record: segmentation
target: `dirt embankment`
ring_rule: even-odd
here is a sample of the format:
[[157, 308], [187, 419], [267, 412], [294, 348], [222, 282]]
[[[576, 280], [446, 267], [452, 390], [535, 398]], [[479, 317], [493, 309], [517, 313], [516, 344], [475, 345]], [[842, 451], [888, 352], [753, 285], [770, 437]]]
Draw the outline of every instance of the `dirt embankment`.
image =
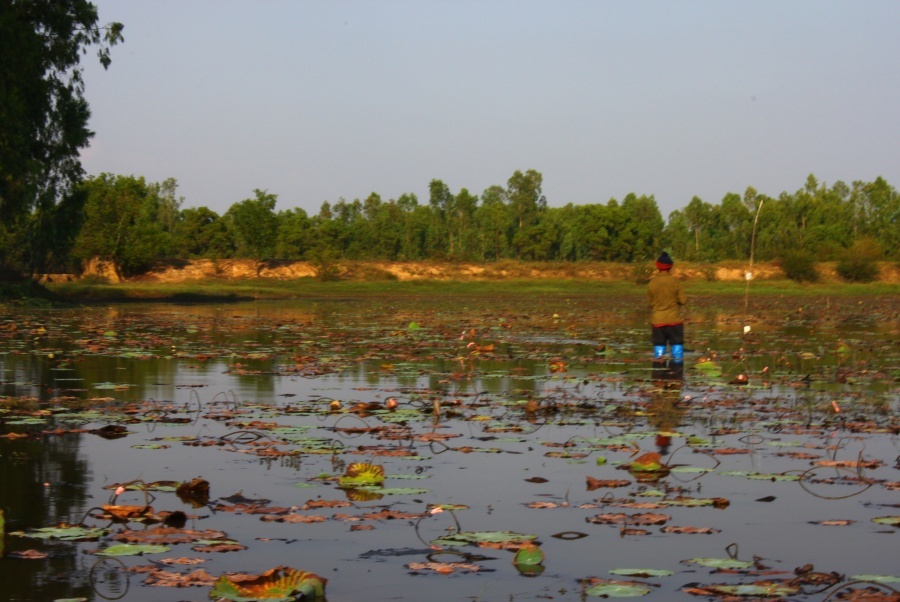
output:
[[[453, 280], [568, 279], [602, 281], [634, 281], [653, 271], [652, 264], [625, 264], [598, 262], [533, 262], [505, 261], [484, 263], [346, 261], [331, 266], [339, 278], [350, 280], [400, 280]], [[258, 262], [238, 259], [218, 260], [199, 259], [161, 263], [147, 273], [127, 280], [136, 281], [170, 283], [215, 279], [246, 279], [261, 278], [287, 280], [317, 277], [320, 268], [310, 262], [298, 261]], [[675, 265], [675, 274], [687, 280], [743, 281], [748, 268], [746, 264], [731, 262], [715, 264], [696, 264], [681, 262]], [[90, 276], [106, 278], [111, 282], [121, 281], [109, 262], [94, 260], [86, 265], [82, 277]], [[771, 262], [755, 263], [752, 271], [754, 280], [780, 279], [785, 277], [779, 265]], [[884, 261], [880, 266], [879, 281], [900, 284], [900, 265]], [[823, 281], [840, 281], [833, 262], [818, 263], [817, 269]], [[59, 281], [79, 279], [71, 274], [47, 274], [41, 280]]]
[[[645, 273], [652, 272], [652, 264], [624, 264], [597, 262], [579, 262], [575, 263], [506, 261], [487, 263], [423, 262], [394, 262], [353, 261], [337, 263], [332, 267], [340, 278], [352, 280], [495, 280], [522, 279], [635, 280]], [[239, 279], [266, 278], [286, 280], [317, 277], [319, 269], [316, 265], [305, 261], [256, 262], [252, 260], [217, 260], [200, 259], [162, 263], [144, 275], [129, 280], [171, 283], [212, 279]], [[676, 265], [675, 272], [680, 278], [725, 281], [743, 281], [748, 267], [735, 262], [716, 264], [701, 264], [681, 263]], [[121, 281], [108, 262], [93, 260], [86, 265], [83, 276], [99, 276], [114, 282]], [[753, 268], [753, 279], [764, 280], [785, 278], [781, 269], [776, 263], [756, 263]], [[879, 281], [900, 282], [900, 270], [897, 265], [885, 262], [881, 266]], [[817, 268], [823, 280], [838, 280], [833, 263], [821, 263]], [[76, 279], [73, 275], [53, 274], [44, 277], [54, 281]]]

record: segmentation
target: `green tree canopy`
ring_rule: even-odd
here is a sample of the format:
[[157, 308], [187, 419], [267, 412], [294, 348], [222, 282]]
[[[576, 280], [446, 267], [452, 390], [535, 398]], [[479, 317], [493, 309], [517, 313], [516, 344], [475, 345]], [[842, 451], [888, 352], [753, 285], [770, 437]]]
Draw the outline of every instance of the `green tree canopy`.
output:
[[258, 262], [273, 259], [278, 236], [278, 219], [275, 212], [275, 208], [277, 201], [277, 195], [271, 194], [264, 190], [254, 189], [255, 198], [241, 201], [232, 205], [224, 216], [230, 227], [235, 237], [237, 248], [236, 254], [241, 257], [252, 258]]
[[177, 185], [173, 178], [161, 184], [148, 183], [141, 177], [102, 174], [88, 179], [81, 185], [87, 196], [84, 208], [84, 222], [72, 253], [81, 260], [87, 260], [95, 257], [112, 262], [119, 276], [134, 275], [147, 269], [154, 261], [169, 256], [172, 251], [174, 220], [167, 220], [173, 213], [177, 214], [180, 202], [174, 195]]
[[[64, 199], [73, 197], [74, 190], [83, 175], [78, 152], [87, 146], [93, 134], [87, 127], [90, 111], [84, 96], [84, 84], [79, 60], [89, 46], [100, 45], [99, 58], [104, 67], [110, 65], [109, 47], [122, 40], [123, 24], [115, 23], [99, 28], [97, 10], [93, 3], [83, 0], [0, 0], [0, 122], [0, 246], [0, 263], [23, 258], [13, 253], [9, 245], [16, 240], [11, 231], [29, 230], [26, 240], [38, 244], [48, 239], [38, 231], [43, 228], [59, 228], [50, 221], [61, 216], [56, 207]], [[30, 265], [19, 265], [19, 269], [34, 270], [45, 250], [40, 248], [24, 255], [30, 258]]]

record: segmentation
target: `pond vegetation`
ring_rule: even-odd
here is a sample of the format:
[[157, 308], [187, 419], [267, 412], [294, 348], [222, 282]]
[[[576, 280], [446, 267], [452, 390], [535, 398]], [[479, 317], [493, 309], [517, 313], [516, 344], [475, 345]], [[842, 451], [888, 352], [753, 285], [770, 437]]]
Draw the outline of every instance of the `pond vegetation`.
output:
[[746, 313], [741, 296], [693, 297], [685, 363], [652, 362], [642, 295], [357, 296], [213, 304], [129, 304], [62, 309], [7, 309], [0, 323], [0, 542], [0, 578], [9, 600], [253, 600], [257, 599], [402, 600], [572, 600], [643, 596], [652, 599], [874, 599], [897, 600], [900, 576], [896, 559], [900, 479], [900, 306], [895, 296], [766, 296]]

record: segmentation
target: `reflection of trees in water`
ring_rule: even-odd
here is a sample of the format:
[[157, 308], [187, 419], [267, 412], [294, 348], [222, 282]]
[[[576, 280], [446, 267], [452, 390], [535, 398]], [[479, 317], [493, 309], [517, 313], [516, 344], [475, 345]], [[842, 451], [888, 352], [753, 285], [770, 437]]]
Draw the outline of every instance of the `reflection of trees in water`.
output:
[[[7, 532], [79, 521], [86, 508], [87, 484], [90, 474], [87, 459], [80, 452], [81, 435], [46, 436], [40, 439], [7, 440], [0, 439], [0, 495], [0, 505], [5, 511]], [[84, 568], [85, 557], [79, 553], [78, 548], [68, 543], [43, 543], [35, 539], [7, 537], [7, 551], [35, 548], [51, 550], [51, 554], [46, 563], [25, 561], [13, 563], [0, 561], [0, 578], [6, 599], [34, 599], [35, 591], [47, 599], [89, 596], [90, 589]]]

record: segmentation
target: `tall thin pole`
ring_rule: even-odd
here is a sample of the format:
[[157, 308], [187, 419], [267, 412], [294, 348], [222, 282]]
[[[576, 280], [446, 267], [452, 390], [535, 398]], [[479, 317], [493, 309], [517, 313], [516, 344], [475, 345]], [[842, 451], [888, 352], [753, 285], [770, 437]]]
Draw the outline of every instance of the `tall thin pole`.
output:
[[745, 275], [746, 286], [745, 291], [745, 302], [744, 306], [745, 320], [745, 333], [749, 330], [746, 326], [749, 303], [749, 289], [750, 281], [753, 276], [752, 272], [754, 259], [755, 239], [758, 221], [760, 212], [763, 205], [763, 200], [760, 200], [754, 221], [751, 240], [751, 244], [749, 264], [749, 268]]

